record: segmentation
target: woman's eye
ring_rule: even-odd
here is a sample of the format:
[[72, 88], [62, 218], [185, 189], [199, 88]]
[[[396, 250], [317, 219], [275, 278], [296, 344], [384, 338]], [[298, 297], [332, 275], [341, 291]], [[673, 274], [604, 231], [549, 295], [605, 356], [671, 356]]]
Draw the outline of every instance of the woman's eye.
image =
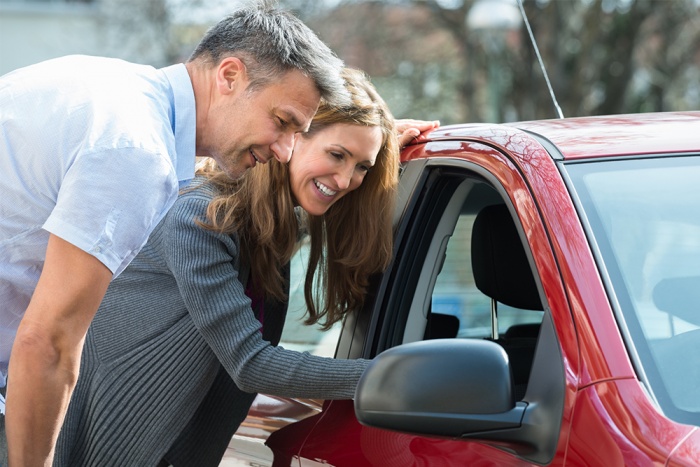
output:
[[344, 157], [343, 153], [337, 152], [330, 152], [331, 156], [339, 160], [342, 160]]
[[283, 127], [287, 125], [287, 121], [279, 117], [278, 118], [279, 124]]
[[365, 173], [369, 171], [371, 167], [367, 165], [359, 165], [357, 169], [364, 173]]

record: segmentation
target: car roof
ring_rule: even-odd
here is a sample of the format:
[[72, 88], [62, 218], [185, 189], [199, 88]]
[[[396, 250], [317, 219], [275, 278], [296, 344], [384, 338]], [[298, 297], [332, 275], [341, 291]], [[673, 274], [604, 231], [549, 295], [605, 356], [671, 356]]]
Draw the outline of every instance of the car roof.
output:
[[[499, 125], [475, 124], [451, 125], [438, 129], [429, 135], [428, 139], [442, 140], [465, 137], [486, 142], [493, 136], [502, 142], [508, 134], [518, 135], [518, 129], [527, 132], [546, 145], [554, 158], [575, 159], [648, 154], [673, 154], [693, 152], [700, 152], [700, 111], [679, 112], [646, 113], [604, 116], [581, 117], [509, 123]], [[554, 152], [551, 145], [557, 146]]]
[[669, 112], [667, 113], [649, 113], [590, 117], [524, 122], [512, 125], [520, 129], [543, 136], [557, 147], [565, 159], [646, 154], [691, 152], [700, 150], [700, 112]]

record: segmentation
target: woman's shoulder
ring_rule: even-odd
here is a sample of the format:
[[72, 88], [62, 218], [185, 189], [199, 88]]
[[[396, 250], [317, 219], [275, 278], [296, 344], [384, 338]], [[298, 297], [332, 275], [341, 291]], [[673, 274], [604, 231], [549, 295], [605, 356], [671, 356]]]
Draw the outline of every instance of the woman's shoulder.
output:
[[213, 240], [217, 242], [223, 242], [230, 248], [235, 239], [231, 236], [206, 227], [208, 220], [208, 209], [211, 202], [217, 195], [217, 190], [205, 177], [197, 176], [181, 189], [177, 200], [159, 225], [158, 233], [162, 237], [164, 244], [173, 245], [181, 245], [194, 242], [211, 245]]
[[184, 200], [202, 198], [209, 200], [213, 199], [218, 194], [217, 190], [207, 177], [201, 175], [197, 175], [181, 188], [178, 198]]
[[194, 220], [205, 217], [208, 205], [216, 195], [216, 190], [208, 181], [205, 177], [197, 176], [187, 184], [181, 188], [177, 199], [164, 218], [164, 224], [170, 224], [189, 223]]

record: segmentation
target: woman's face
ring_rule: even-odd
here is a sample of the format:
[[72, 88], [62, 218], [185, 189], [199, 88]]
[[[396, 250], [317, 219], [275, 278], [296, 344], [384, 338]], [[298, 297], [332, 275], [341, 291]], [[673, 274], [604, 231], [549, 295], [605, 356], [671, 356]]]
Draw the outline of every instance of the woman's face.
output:
[[292, 193], [297, 203], [311, 215], [323, 215], [331, 205], [348, 193], [358, 188], [361, 184], [366, 174], [375, 163], [382, 141], [382, 135], [380, 127], [368, 127], [357, 125], [340, 123], [330, 125], [309, 137], [305, 136], [297, 137], [293, 154], [289, 163], [290, 180]]

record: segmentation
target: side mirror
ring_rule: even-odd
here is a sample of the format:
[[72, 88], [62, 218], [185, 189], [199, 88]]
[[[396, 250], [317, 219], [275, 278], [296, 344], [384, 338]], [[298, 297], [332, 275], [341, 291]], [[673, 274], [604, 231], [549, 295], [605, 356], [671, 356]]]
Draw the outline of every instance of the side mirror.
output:
[[455, 438], [474, 433], [517, 428], [521, 425], [527, 403], [514, 403], [513, 388], [507, 355], [501, 346], [489, 341], [466, 339], [437, 339], [401, 345], [387, 350], [374, 359], [361, 378], [356, 391], [354, 404], [356, 416], [360, 423], [374, 427], [418, 434]]

